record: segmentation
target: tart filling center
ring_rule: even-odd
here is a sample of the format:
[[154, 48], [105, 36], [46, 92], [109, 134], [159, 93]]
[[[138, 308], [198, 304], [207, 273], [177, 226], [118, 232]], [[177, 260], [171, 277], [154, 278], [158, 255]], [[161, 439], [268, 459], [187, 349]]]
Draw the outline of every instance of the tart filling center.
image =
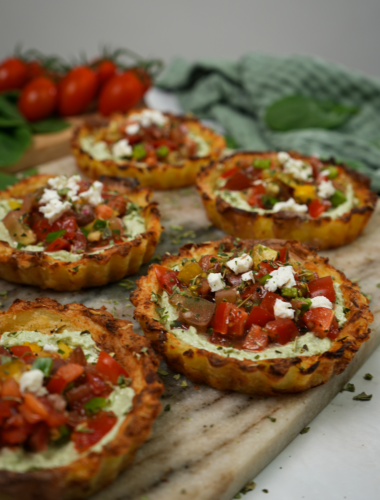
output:
[[49, 179], [48, 186], [27, 194], [23, 200], [14, 199], [0, 200], [0, 240], [7, 242], [11, 246], [20, 250], [36, 252], [45, 252], [58, 260], [73, 262], [81, 259], [84, 253], [99, 253], [116, 244], [135, 238], [147, 230], [141, 208], [129, 200], [127, 196], [108, 189], [99, 180], [92, 183], [81, 180], [80, 176], [75, 175], [69, 178], [62, 176]]
[[290, 259], [286, 247], [279, 252], [263, 245], [255, 245], [250, 251], [227, 252], [221, 246], [217, 255], [204, 255], [199, 261], [184, 259], [180, 265], [171, 269], [155, 265], [155, 272], [162, 291], [157, 294], [153, 292], [151, 299], [157, 304], [156, 311], [160, 321], [173, 335], [191, 345], [225, 356], [250, 360], [311, 356], [328, 351], [346, 321], [344, 298], [339, 284], [330, 276], [320, 277], [301, 263]]
[[309, 163], [302, 160], [292, 158], [287, 152], [280, 152], [273, 158], [256, 158], [252, 161], [243, 160], [235, 167], [223, 173], [216, 183], [215, 195], [220, 197], [234, 207], [240, 209], [261, 214], [283, 211], [291, 211], [308, 215], [312, 218], [323, 217], [329, 217], [335, 219], [350, 211], [359, 201], [355, 198], [352, 185], [344, 175], [339, 166], [332, 165], [326, 166], [316, 158], [312, 158]]
[[124, 417], [132, 408], [134, 391], [130, 386], [131, 380], [122, 366], [109, 354], [98, 349], [89, 332], [65, 331], [58, 334], [46, 335], [36, 331], [21, 331], [4, 333], [0, 340], [0, 468], [20, 472], [36, 469], [64, 466], [89, 453], [99, 451], [116, 436]]

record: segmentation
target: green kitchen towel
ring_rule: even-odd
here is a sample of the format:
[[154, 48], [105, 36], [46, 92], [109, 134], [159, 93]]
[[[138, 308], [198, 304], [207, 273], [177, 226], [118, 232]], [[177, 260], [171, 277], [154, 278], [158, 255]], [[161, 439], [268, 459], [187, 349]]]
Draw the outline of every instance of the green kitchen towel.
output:
[[[241, 148], [255, 150], [297, 150], [305, 154], [336, 158], [342, 160], [371, 177], [373, 190], [380, 191], [380, 81], [350, 71], [319, 59], [302, 56], [280, 57], [253, 53], [249, 53], [236, 62], [212, 60], [204, 60], [194, 63], [179, 59], [174, 60], [157, 82], [157, 86], [167, 90], [175, 91], [183, 108], [203, 118], [210, 118], [218, 121], [233, 138]], [[350, 117], [345, 124], [332, 130], [317, 128], [301, 129], [284, 132], [274, 131], [267, 126], [265, 117], [268, 106], [280, 99], [297, 93], [322, 101], [332, 101], [344, 105], [358, 108], [358, 112]]]

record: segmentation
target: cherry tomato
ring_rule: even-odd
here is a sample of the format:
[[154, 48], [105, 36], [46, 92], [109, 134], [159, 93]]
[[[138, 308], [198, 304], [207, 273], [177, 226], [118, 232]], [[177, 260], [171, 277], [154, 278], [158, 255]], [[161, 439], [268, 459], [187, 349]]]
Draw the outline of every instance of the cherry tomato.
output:
[[105, 116], [107, 116], [115, 112], [127, 112], [137, 104], [144, 94], [144, 89], [139, 79], [133, 71], [128, 71], [120, 75], [115, 76], [108, 81], [103, 88], [100, 94], [98, 105], [99, 112]]
[[46, 218], [40, 218], [32, 227], [32, 228], [37, 237], [38, 242], [39, 241], [45, 241], [47, 235], [51, 232], [53, 232], [52, 225], [50, 225]]
[[268, 335], [266, 332], [264, 332], [260, 326], [256, 324], [252, 324], [246, 337], [241, 348], [253, 351], [259, 351], [267, 347], [269, 342]]
[[178, 271], [172, 271], [164, 266], [156, 265], [155, 270], [156, 276], [159, 282], [160, 286], [170, 294], [172, 294], [174, 286], [182, 287], [182, 285], [178, 278]]
[[107, 60], [102, 60], [96, 67], [97, 80], [98, 84], [98, 89], [102, 89], [106, 82], [107, 82], [113, 77], [115, 76], [117, 71], [117, 67], [113, 61]]
[[44, 67], [40, 64], [40, 62], [36, 60], [32, 60], [27, 63], [27, 81], [29, 81], [41, 76], [44, 76], [45, 72], [45, 71]]
[[336, 299], [335, 291], [331, 275], [325, 277], [316, 279], [308, 283], [308, 287], [311, 299], [312, 298], [320, 296], [326, 296], [330, 301], [334, 302]]
[[289, 257], [289, 253], [287, 248], [285, 247], [279, 251], [279, 256], [278, 260], [283, 263], [286, 263], [288, 261]]
[[152, 79], [149, 73], [146, 69], [139, 67], [137, 67], [132, 70], [139, 80], [143, 88], [144, 94], [152, 85]]
[[61, 393], [64, 389], [68, 383], [72, 382], [80, 376], [84, 372], [84, 368], [78, 364], [70, 363], [60, 367], [55, 374], [50, 380], [46, 387], [50, 393]]
[[53, 81], [45, 77], [38, 77], [28, 83], [22, 90], [19, 101], [19, 109], [25, 118], [30, 121], [36, 121], [44, 119], [50, 116], [54, 111], [57, 105], [58, 93], [57, 88]]
[[97, 85], [97, 78], [95, 72], [89, 68], [84, 66], [79, 66], [69, 71], [61, 81], [58, 90], [58, 106], [60, 114], [64, 116], [76, 115], [84, 112], [88, 107], [95, 97]]
[[117, 384], [120, 376], [122, 375], [126, 377], [128, 376], [126, 370], [111, 356], [107, 352], [102, 351], [99, 356], [96, 366], [97, 371], [114, 384]]
[[27, 64], [18, 58], [10, 58], [0, 63], [0, 92], [9, 90], [18, 89], [22, 88], [26, 81], [27, 77]]
[[70, 240], [74, 239], [77, 233], [78, 227], [76, 220], [74, 216], [67, 216], [63, 215], [61, 218], [54, 222], [51, 231], [54, 232], [65, 229], [66, 231], [64, 235], [66, 239]]
[[229, 177], [224, 187], [224, 189], [235, 191], [240, 191], [246, 189], [248, 189], [251, 185], [251, 180], [243, 173], [239, 171]]

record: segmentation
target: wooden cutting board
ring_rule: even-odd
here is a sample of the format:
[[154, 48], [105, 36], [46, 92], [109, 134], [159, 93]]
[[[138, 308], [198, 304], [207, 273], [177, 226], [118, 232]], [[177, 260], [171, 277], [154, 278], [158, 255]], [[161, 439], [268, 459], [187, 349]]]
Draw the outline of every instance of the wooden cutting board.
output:
[[[372, 296], [372, 310], [375, 316], [370, 340], [364, 344], [344, 374], [333, 377], [327, 384], [300, 394], [279, 397], [262, 398], [233, 393], [221, 392], [206, 386], [196, 386], [181, 375], [178, 380], [173, 378], [174, 374], [164, 364], [160, 367], [169, 374], [162, 377], [165, 387], [162, 403], [164, 410], [155, 423], [151, 437], [140, 449], [132, 466], [107, 488], [93, 497], [92, 500], [229, 500], [283, 450], [337, 394], [380, 343], [380, 288], [376, 287], [380, 276], [380, 263], [378, 256], [380, 240], [380, 206], [363, 234], [353, 245], [324, 253], [330, 258], [333, 265], [347, 273], [348, 277], [359, 279], [363, 290]], [[155, 198], [159, 203], [163, 224], [166, 228], [156, 253], [162, 255], [166, 252], [176, 253], [179, 246], [191, 240], [199, 242], [223, 237], [223, 232], [209, 226], [197, 191], [192, 188], [177, 191], [156, 193]], [[89, 307], [98, 308], [104, 306], [117, 317], [133, 321], [133, 308], [128, 299], [129, 292], [117, 284], [70, 294], [46, 291], [0, 281], [0, 290], [8, 290], [8, 300], [3, 305], [8, 308], [15, 298], [32, 300], [38, 297], [48, 296], [63, 303], [81, 302]], [[64, 172], [69, 176], [76, 172], [73, 158], [65, 158], [43, 167], [41, 171], [56, 174]], [[139, 273], [130, 278], [134, 281], [147, 272], [147, 266], [143, 266]], [[139, 325], [134, 321], [135, 332], [141, 332]], [[177, 230], [180, 224], [184, 230]]]

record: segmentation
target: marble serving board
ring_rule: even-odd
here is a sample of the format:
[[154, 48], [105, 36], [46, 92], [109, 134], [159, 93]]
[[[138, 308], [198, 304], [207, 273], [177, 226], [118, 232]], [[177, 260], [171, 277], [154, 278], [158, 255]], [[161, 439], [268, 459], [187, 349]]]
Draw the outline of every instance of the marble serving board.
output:
[[[380, 211], [379, 208], [362, 236], [350, 246], [326, 253], [333, 265], [345, 272], [349, 278], [359, 280], [363, 291], [372, 296], [372, 311], [375, 316], [370, 340], [365, 343], [344, 374], [333, 377], [328, 384], [297, 395], [263, 398], [218, 391], [206, 386], [196, 386], [185, 378], [172, 372], [162, 363], [160, 368], [165, 387], [162, 403], [164, 410], [155, 423], [151, 437], [138, 452], [133, 465], [105, 490], [94, 496], [92, 500], [230, 500], [289, 444], [338, 393], [380, 343], [380, 288], [376, 286], [380, 281], [378, 250], [380, 246]], [[155, 198], [159, 203], [165, 229], [155, 255], [162, 256], [165, 252], [176, 253], [181, 245], [190, 241], [200, 242], [223, 237], [223, 233], [208, 224], [197, 191], [193, 188], [170, 192], [156, 193]], [[92, 308], [104, 306], [117, 317], [134, 321], [135, 331], [141, 333], [140, 327], [133, 319], [133, 307], [129, 300], [129, 289], [116, 283], [102, 288], [67, 294], [14, 285], [0, 280], [0, 290], [8, 292], [1, 308], [6, 309], [17, 298], [28, 300], [48, 296], [63, 303], [80, 302]], [[70, 175], [76, 171], [73, 159], [68, 157], [39, 168], [41, 172]], [[134, 281], [147, 272], [147, 265], [140, 270], [139, 274], [129, 278]], [[247, 500], [256, 492], [246, 495]]]

